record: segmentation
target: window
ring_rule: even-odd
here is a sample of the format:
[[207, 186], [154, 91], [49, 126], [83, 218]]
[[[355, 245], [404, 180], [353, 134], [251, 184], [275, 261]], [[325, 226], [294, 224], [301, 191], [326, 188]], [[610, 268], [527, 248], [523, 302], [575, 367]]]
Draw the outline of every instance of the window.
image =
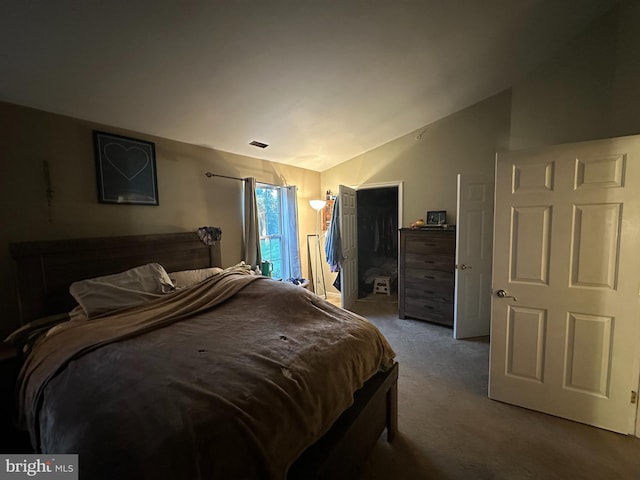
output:
[[260, 251], [262, 259], [271, 262], [273, 266], [272, 277], [287, 280], [293, 278], [300, 278], [301, 274], [299, 253], [297, 219], [297, 190], [295, 186], [281, 187], [264, 184], [256, 184], [256, 199], [258, 215], [258, 222], [260, 237]]
[[256, 190], [257, 206], [259, 219], [260, 241], [260, 249], [262, 260], [267, 260], [273, 264], [272, 278], [284, 278], [284, 270], [283, 266], [286, 265], [286, 253], [284, 236], [283, 231], [283, 201], [280, 188], [261, 184], [258, 184]]

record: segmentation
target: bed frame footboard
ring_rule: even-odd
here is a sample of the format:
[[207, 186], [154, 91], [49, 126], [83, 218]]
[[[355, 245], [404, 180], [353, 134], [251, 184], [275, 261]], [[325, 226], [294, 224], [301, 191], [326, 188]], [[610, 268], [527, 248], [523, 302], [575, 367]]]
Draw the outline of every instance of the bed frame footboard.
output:
[[378, 374], [368, 381], [354, 396], [354, 404], [339, 417], [329, 432], [302, 454], [289, 470], [288, 480], [353, 479], [372, 448], [386, 428], [387, 440], [391, 442], [397, 432], [397, 393], [398, 363], [389, 370]]

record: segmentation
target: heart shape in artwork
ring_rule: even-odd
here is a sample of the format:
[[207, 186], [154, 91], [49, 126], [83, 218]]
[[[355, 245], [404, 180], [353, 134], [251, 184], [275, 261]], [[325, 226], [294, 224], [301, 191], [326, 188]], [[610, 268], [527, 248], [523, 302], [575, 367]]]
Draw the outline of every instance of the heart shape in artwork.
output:
[[144, 171], [150, 161], [149, 155], [142, 148], [134, 146], [128, 148], [116, 143], [109, 143], [104, 146], [104, 153], [107, 160], [121, 175], [129, 181], [131, 181], [137, 176]]

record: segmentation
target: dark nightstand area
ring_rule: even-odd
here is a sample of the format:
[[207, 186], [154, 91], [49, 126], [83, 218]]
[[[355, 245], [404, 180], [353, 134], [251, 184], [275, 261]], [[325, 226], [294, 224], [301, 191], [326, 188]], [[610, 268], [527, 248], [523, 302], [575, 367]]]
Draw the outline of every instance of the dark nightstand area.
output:
[[16, 414], [15, 387], [17, 378], [21, 364], [21, 360], [15, 349], [3, 343], [0, 343], [0, 453], [28, 453], [32, 451], [27, 433], [16, 428], [15, 423]]

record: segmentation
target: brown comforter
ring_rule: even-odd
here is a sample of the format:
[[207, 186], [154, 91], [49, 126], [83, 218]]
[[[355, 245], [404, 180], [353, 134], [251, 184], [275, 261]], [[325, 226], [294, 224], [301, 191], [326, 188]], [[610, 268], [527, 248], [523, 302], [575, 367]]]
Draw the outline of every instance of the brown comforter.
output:
[[70, 322], [56, 329], [36, 345], [21, 374], [22, 417], [30, 431], [35, 448], [44, 453], [79, 453], [80, 478], [96, 479], [135, 478], [233, 479], [284, 478], [291, 462], [329, 429], [332, 423], [353, 401], [353, 393], [376, 372], [391, 366], [394, 353], [380, 332], [363, 318], [336, 307], [297, 286], [234, 271], [222, 273], [194, 287], [173, 293], [153, 302], [87, 322]]

